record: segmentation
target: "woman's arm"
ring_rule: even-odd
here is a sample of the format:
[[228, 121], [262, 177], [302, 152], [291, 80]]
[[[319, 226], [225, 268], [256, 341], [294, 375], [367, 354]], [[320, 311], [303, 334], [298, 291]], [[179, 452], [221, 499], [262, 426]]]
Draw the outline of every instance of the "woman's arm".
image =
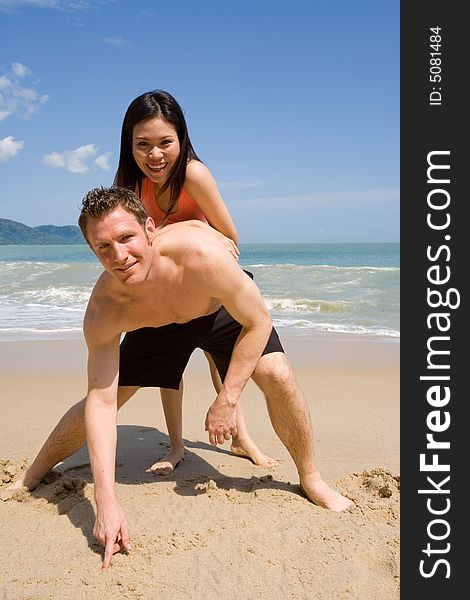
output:
[[228, 210], [221, 196], [214, 178], [204, 164], [198, 161], [193, 160], [188, 165], [186, 173], [185, 186], [187, 191], [203, 212], [209, 224], [215, 229], [238, 244], [238, 235], [235, 226]]

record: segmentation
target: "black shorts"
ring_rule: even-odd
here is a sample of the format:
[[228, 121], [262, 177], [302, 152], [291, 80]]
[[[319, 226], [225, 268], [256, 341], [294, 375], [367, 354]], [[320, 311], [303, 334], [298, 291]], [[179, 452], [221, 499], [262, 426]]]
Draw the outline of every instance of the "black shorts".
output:
[[[227, 372], [234, 346], [242, 327], [222, 306], [218, 311], [207, 316], [200, 317], [183, 324], [171, 324], [157, 328], [143, 328], [127, 333], [123, 339], [120, 348], [120, 364], [119, 385], [125, 386], [156, 387], [178, 389], [185, 368], [193, 351], [198, 347], [207, 352], [212, 356], [223, 382]], [[273, 328], [262, 355], [277, 352], [284, 352], [277, 333]]]

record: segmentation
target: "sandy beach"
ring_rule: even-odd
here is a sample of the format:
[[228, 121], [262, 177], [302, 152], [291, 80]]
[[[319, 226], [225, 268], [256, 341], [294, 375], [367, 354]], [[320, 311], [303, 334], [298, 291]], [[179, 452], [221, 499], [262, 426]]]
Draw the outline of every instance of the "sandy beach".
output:
[[[145, 469], [165, 453], [168, 441], [158, 390], [142, 390], [118, 413], [117, 492], [127, 516], [133, 549], [129, 555], [117, 554], [109, 571], [100, 570], [102, 550], [92, 535], [94, 516], [93, 488], [86, 447], [56, 467], [53, 473], [34, 491], [0, 503], [1, 545], [0, 597], [9, 600], [136, 598], [171, 600], [230, 598], [234, 600], [282, 599], [347, 600], [390, 600], [399, 598], [399, 342], [375, 338], [318, 335], [314, 337], [281, 337], [310, 406], [314, 426], [317, 460], [324, 480], [355, 501], [356, 507], [339, 515], [315, 506], [301, 494], [294, 463], [272, 429], [262, 395], [251, 381], [241, 398], [250, 433], [263, 451], [281, 461], [278, 468], [270, 470], [253, 465], [249, 460], [231, 454], [227, 448], [210, 447], [204, 428], [205, 413], [214, 395], [203, 355], [194, 356], [185, 375], [184, 432], [187, 450], [185, 459], [170, 476], [157, 477]], [[61, 415], [86, 393], [85, 348], [81, 339], [13, 342], [0, 342], [0, 380], [2, 416], [0, 427], [0, 492], [34, 456]]]

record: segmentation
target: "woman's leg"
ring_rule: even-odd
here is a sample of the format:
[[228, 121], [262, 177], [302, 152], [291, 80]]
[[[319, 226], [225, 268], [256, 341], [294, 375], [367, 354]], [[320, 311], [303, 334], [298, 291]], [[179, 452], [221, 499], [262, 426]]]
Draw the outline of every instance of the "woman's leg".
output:
[[170, 440], [170, 450], [165, 457], [153, 464], [149, 469], [154, 473], [158, 475], [167, 475], [172, 472], [180, 461], [184, 459], [184, 448], [182, 432], [182, 409], [183, 387], [182, 379], [178, 390], [166, 388], [161, 388], [160, 392], [168, 433]]
[[240, 401], [239, 399], [236, 409], [237, 431], [237, 435], [232, 437], [231, 450], [233, 453], [250, 458], [255, 465], [267, 468], [274, 468], [279, 464], [277, 460], [263, 453], [251, 437], [248, 432]]
[[208, 352], [204, 351], [204, 354], [208, 362], [210, 371], [211, 379], [215, 390], [217, 395], [218, 395], [222, 387], [222, 382], [216, 366], [211, 356]]
[[[231, 450], [233, 453], [250, 458], [254, 464], [264, 467], [272, 468], [278, 465], [278, 461], [264, 454], [252, 439], [248, 432], [241, 405], [241, 401], [239, 400], [236, 411], [237, 423], [237, 435], [232, 437]], [[219, 393], [222, 386], [222, 382], [216, 366], [212, 358], [209, 353], [204, 352], [209, 364], [211, 377], [216, 393]]]

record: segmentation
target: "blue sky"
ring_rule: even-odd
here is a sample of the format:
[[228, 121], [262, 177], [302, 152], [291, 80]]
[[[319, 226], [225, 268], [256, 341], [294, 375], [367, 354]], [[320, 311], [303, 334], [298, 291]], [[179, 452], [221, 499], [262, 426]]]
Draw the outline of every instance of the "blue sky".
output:
[[171, 0], [0, 0], [0, 216], [33, 226], [44, 224], [76, 224], [82, 197], [93, 187], [111, 184], [117, 164], [122, 117], [130, 102], [143, 92], [158, 88], [172, 92], [184, 109], [194, 148], [213, 174], [237, 226], [241, 242], [374, 242], [399, 240], [399, 1], [301, 0]]

